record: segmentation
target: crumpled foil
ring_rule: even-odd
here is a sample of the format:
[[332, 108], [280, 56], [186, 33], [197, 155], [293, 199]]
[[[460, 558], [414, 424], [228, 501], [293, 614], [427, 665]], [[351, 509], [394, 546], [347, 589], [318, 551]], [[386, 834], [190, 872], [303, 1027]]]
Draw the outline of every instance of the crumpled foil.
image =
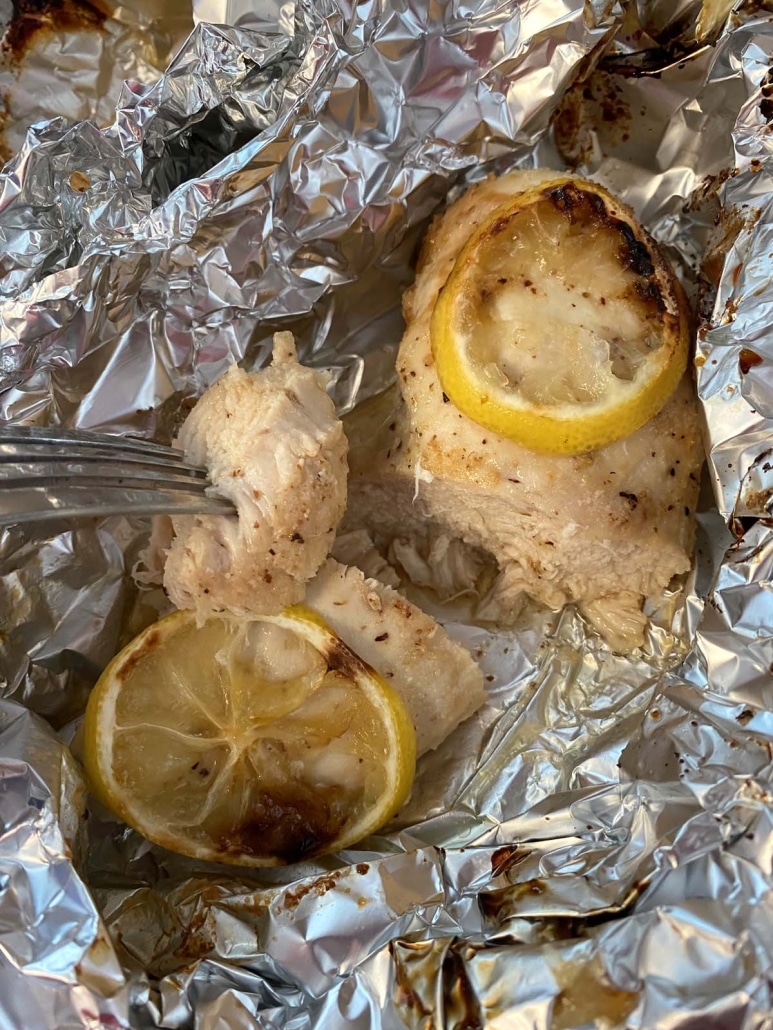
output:
[[153, 81], [164, 68], [193, 25], [188, 0], [166, 0], [160, 12], [150, 0], [128, 0], [120, 5], [82, 0], [3, 0], [0, 4], [0, 33], [4, 33], [0, 51], [0, 158], [4, 162], [21, 147], [29, 124], [59, 117], [74, 121], [87, 118], [105, 126], [113, 120], [116, 100], [123, 79]]
[[624, 197], [675, 259], [701, 313], [696, 376], [705, 414], [709, 477], [686, 602], [667, 597], [637, 660], [614, 655], [589, 636], [576, 612], [530, 611], [516, 632], [491, 634], [448, 612], [448, 629], [471, 649], [485, 672], [490, 702], [420, 766], [412, 798], [389, 831], [326, 860], [262, 873], [198, 864], [158, 849], [86, 801], [77, 766], [79, 722], [89, 687], [115, 649], [153, 615], [151, 597], [138, 598], [129, 573], [148, 532], [144, 520], [123, 518], [4, 531], [0, 541], [0, 1025], [6, 1027], [305, 1028], [309, 1027], [760, 1028], [770, 1026], [773, 949], [773, 605], [769, 367], [771, 147], [773, 21], [758, 4], [513, 0], [260, 2], [200, 0], [197, 29], [156, 85], [126, 84], [112, 125], [38, 123], [0, 179], [0, 414], [7, 420], [107, 429], [169, 439], [193, 400], [235, 359], [257, 368], [275, 327], [294, 330], [305, 361], [331, 369], [340, 411], [386, 385], [400, 334], [399, 300], [422, 229], [449, 193], [492, 170], [548, 163], [594, 176]]

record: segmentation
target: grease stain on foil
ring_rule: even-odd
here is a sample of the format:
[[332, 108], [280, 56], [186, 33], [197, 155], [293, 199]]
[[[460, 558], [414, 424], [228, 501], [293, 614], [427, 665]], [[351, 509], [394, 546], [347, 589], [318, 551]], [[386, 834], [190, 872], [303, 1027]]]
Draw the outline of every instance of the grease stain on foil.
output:
[[550, 1030], [572, 1030], [577, 1027], [588, 1025], [606, 1030], [625, 1025], [628, 1018], [639, 1005], [640, 993], [619, 989], [610, 982], [607, 972], [597, 956], [586, 962], [563, 961], [559, 955], [552, 960], [548, 957], [548, 963], [556, 980], [559, 991], [553, 1002], [550, 1021]]
[[104, 23], [111, 12], [90, 0], [13, 0], [13, 12], [0, 43], [0, 50], [16, 63], [20, 62], [30, 49], [39, 44], [42, 34], [74, 30], [101, 31]]

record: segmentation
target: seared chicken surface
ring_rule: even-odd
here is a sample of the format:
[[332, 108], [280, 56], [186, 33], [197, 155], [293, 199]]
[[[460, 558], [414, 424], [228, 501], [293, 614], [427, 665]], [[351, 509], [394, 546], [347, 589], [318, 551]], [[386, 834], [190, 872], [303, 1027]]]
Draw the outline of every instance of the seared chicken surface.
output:
[[274, 339], [273, 365], [253, 374], [234, 366], [198, 401], [182, 428], [178, 441], [189, 461], [205, 466], [219, 492], [234, 502], [237, 516], [178, 516], [173, 519], [174, 537], [166, 557], [163, 585], [176, 607], [194, 609], [202, 617], [225, 610], [238, 615], [278, 613], [284, 606], [302, 601], [307, 582], [326, 560], [346, 504], [347, 482], [347, 447], [343, 430], [320, 374], [298, 363], [292, 334], [279, 332]]
[[[430, 316], [459, 252], [475, 226], [516, 193], [555, 176], [556, 172], [516, 172], [475, 186], [434, 222], [426, 238], [414, 287], [405, 295], [404, 310], [407, 326], [397, 359], [398, 387], [356, 409], [346, 421], [350, 445], [349, 503], [344, 528], [368, 528], [377, 545], [411, 577], [445, 595], [467, 589], [484, 597], [478, 611], [479, 618], [509, 621], [527, 594], [555, 609], [574, 601], [616, 650], [628, 651], [641, 644], [646, 620], [641, 611], [643, 599], [660, 595], [674, 576], [689, 570], [702, 448], [692, 384], [685, 379], [662, 411], [632, 436], [595, 451], [571, 457], [539, 455], [474, 423], [448, 401], [439, 382], [430, 345]], [[602, 295], [604, 284], [594, 281], [594, 262], [575, 271], [590, 297]]]

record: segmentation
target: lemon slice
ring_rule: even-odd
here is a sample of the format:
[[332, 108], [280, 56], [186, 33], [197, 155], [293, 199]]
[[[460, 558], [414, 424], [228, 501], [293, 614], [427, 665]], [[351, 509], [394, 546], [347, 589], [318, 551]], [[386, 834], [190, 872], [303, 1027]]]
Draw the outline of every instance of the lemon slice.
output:
[[314, 612], [297, 606], [276, 617], [250, 620], [217, 617], [197, 628], [194, 613], [176, 612], [143, 631], [107, 667], [90, 696], [85, 720], [84, 763], [94, 792], [103, 803], [150, 840], [166, 848], [198, 859], [253, 866], [275, 865], [338, 850], [356, 842], [385, 824], [408, 796], [415, 770], [415, 734], [399, 695], [341, 641]]
[[442, 389], [458, 409], [481, 425], [540, 453], [575, 454], [598, 448], [629, 435], [656, 415], [673, 393], [686, 368], [690, 334], [685, 295], [657, 247], [631, 214], [602, 187], [586, 181], [564, 177], [527, 190], [498, 209], [468, 238], [434, 307], [430, 330], [432, 348]]

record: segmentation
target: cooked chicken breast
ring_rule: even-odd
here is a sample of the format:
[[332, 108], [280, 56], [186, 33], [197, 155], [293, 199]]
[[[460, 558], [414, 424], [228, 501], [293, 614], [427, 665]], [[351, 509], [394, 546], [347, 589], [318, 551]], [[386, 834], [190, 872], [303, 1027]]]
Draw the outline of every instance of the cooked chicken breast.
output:
[[201, 617], [224, 610], [240, 615], [277, 613], [285, 606], [303, 600], [306, 583], [326, 560], [346, 504], [348, 445], [321, 374], [298, 363], [292, 334], [279, 332], [274, 338], [273, 365], [253, 374], [234, 366], [198, 401], [182, 428], [177, 441], [190, 461], [207, 467], [216, 490], [233, 501], [237, 516], [180, 516], [173, 519], [174, 537], [166, 556], [163, 582], [176, 607], [194, 609]]
[[359, 569], [347, 568], [331, 558], [308, 585], [306, 604], [319, 613], [348, 646], [367, 662], [398, 691], [406, 707], [416, 730], [418, 755], [436, 747], [463, 721], [473, 714], [486, 700], [482, 672], [465, 648], [453, 641], [437, 622], [391, 588], [376, 580], [366, 578]]
[[[646, 622], [641, 610], [643, 599], [660, 595], [673, 577], [690, 569], [702, 446], [692, 383], [685, 379], [660, 414], [630, 437], [593, 452], [571, 457], [539, 455], [476, 424], [456, 409], [444, 394], [437, 375], [430, 344], [430, 317], [437, 297], [472, 229], [515, 193], [556, 176], [556, 172], [516, 172], [475, 186], [434, 222], [426, 238], [414, 286], [405, 297], [406, 330], [398, 352], [398, 387], [356, 409], [347, 420], [351, 468], [346, 529], [367, 528], [380, 548], [409, 575], [445, 594], [467, 588], [483, 596], [478, 617], [509, 622], [527, 595], [555, 609], [575, 601], [616, 650], [629, 651], [641, 643]], [[576, 271], [593, 287], [594, 263]]]

